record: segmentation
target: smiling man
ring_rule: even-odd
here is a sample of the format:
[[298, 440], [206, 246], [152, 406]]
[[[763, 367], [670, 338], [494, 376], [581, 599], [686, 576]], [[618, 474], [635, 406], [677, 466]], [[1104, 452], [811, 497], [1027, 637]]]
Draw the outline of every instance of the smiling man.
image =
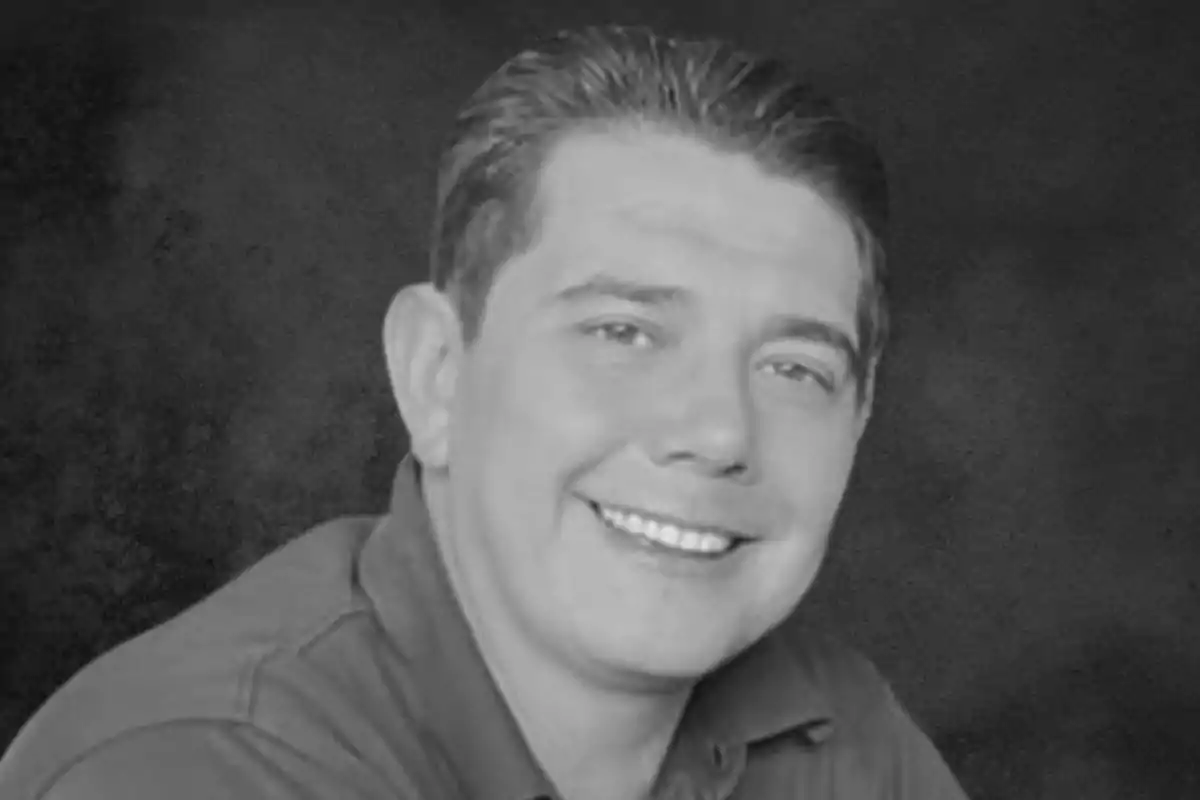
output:
[[0, 768], [4, 798], [456, 798], [577, 800], [963, 797], [951, 774], [871, 666], [851, 651], [779, 626], [799, 604], [818, 571], [873, 400], [873, 375], [886, 331], [881, 250], [886, 194], [880, 160], [855, 130], [777, 61], [755, 58], [718, 42], [669, 39], [641, 29], [602, 28], [561, 35], [511, 60], [482, 86], [460, 114], [441, 171], [430, 283], [403, 288], [388, 311], [384, 336], [390, 379], [412, 442], [387, 517], [332, 522], [293, 542], [184, 615], [104, 656], [64, 687], [26, 728]]

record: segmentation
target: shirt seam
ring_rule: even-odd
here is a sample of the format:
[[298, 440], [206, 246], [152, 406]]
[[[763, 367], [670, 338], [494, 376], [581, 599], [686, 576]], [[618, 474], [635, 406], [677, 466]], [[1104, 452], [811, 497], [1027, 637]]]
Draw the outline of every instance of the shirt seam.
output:
[[275, 734], [256, 725], [251, 721], [235, 718], [219, 718], [194, 716], [171, 719], [123, 729], [90, 745], [65, 762], [50, 775], [34, 793], [31, 800], [43, 800], [50, 791], [72, 770], [79, 766], [88, 758], [104, 748], [147, 731], [164, 728], [182, 727], [193, 725], [203, 728], [222, 728], [226, 727], [236, 729], [247, 728], [292, 751], [300, 752], [294, 745]]
[[334, 612], [322, 615], [309, 625], [300, 627], [298, 633], [247, 659], [247, 663], [238, 670], [234, 707], [220, 716], [187, 715], [120, 729], [89, 745], [53, 771], [33, 797], [39, 800], [69, 771], [98, 750], [125, 737], [156, 728], [199, 723], [206, 723], [216, 726], [248, 727], [286, 746], [294, 748], [284, 740], [260, 725], [255, 718], [261, 674], [271, 661], [283, 656], [300, 654], [344, 621], [371, 611], [367, 606], [353, 603]]

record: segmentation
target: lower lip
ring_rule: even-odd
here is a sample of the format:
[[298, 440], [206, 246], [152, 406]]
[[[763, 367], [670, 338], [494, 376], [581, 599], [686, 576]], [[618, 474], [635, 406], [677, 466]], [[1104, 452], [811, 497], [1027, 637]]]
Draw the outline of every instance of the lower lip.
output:
[[586, 503], [597, 520], [611, 536], [615, 540], [626, 547], [632, 546], [643, 553], [655, 557], [667, 557], [705, 564], [717, 563], [739, 550], [743, 542], [735, 541], [731, 547], [725, 550], [716, 552], [701, 552], [685, 550], [668, 546], [649, 538], [614, 527], [602, 517], [598, 506], [592, 502]]

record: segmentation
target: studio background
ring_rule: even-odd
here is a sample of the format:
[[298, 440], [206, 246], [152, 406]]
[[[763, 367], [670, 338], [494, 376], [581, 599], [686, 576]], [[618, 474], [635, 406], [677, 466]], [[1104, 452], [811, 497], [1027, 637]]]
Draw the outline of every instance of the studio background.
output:
[[99, 652], [179, 611], [279, 544], [332, 515], [381, 511], [406, 439], [386, 386], [379, 327], [393, 291], [424, 274], [436, 155], [455, 106], [530, 34], [592, 22], [638, 22], [720, 35], [794, 58], [874, 132], [892, 169], [895, 233], [891, 248], [895, 334], [884, 361], [877, 407], [824, 572], [800, 612], [813, 624], [836, 628], [874, 658], [975, 797], [1200, 797], [1200, 413], [1200, 136], [1200, 25], [1186, 2], [889, 0], [589, 1], [578, 4], [492, 2], [94, 3], [52, 1], [0, 13], [0, 729], [0, 750], [51, 690]]

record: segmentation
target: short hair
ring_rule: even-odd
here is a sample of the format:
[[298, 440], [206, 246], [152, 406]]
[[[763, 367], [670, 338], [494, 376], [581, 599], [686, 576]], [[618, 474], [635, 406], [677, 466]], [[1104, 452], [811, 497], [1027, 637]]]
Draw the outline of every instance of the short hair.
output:
[[723, 151], [749, 154], [771, 173], [805, 182], [841, 213], [852, 226], [862, 258], [863, 272], [857, 313], [860, 359], [856, 372], [861, 388], [882, 351], [887, 332], [884, 249], [888, 210], [886, 173], [881, 158], [862, 132], [825, 96], [803, 80], [782, 60], [748, 53], [720, 40], [665, 37], [643, 27], [604, 26], [561, 32], [508, 60], [474, 92], [459, 112], [440, 163], [431, 250], [431, 282], [453, 298], [468, 345], [478, 336], [488, 293], [501, 266], [533, 245], [540, 225], [535, 201], [539, 171], [554, 144], [572, 132], [641, 124], [690, 136]]

